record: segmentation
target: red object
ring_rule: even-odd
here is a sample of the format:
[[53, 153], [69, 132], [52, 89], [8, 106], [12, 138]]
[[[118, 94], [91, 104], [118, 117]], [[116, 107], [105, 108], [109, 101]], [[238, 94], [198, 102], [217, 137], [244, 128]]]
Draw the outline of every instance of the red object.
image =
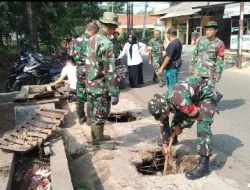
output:
[[222, 57], [224, 57], [225, 47], [224, 43], [223, 42], [217, 53], [217, 56]]
[[188, 114], [192, 113], [193, 112], [196, 107], [197, 109], [197, 106], [193, 104], [189, 106], [184, 106], [180, 107], [180, 111], [185, 113]]

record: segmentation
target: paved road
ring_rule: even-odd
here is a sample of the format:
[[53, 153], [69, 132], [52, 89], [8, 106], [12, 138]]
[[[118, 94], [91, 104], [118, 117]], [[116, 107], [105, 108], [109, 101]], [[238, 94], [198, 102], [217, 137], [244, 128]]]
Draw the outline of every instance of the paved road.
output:
[[[246, 184], [250, 183], [250, 121], [250, 75], [238, 73], [230, 70], [225, 70], [221, 81], [218, 83], [217, 88], [224, 96], [219, 105], [220, 109], [220, 114], [215, 116], [215, 121], [212, 127], [213, 134], [214, 146], [219, 151], [216, 151], [217, 159], [226, 162], [222, 170], [218, 170], [217, 172], [220, 176], [234, 179], [236, 181], [241, 184], [241, 189], [249, 189]], [[133, 95], [146, 105], [149, 99], [151, 99], [155, 93], [163, 94], [167, 90], [166, 86], [162, 88], [152, 82], [153, 72], [152, 67], [149, 66], [147, 61], [148, 57], [143, 55], [144, 63], [144, 77], [145, 83], [143, 87], [135, 89], [130, 89], [129, 87], [125, 90]], [[181, 69], [179, 80], [185, 79], [189, 75], [188, 70], [188, 66], [190, 58], [190, 54], [183, 54], [184, 63]], [[191, 129], [193, 134], [196, 134], [196, 126]], [[239, 171], [240, 172], [236, 174], [235, 171]], [[224, 158], [222, 158], [222, 154], [224, 154]], [[236, 170], [229, 170], [233, 168]]]

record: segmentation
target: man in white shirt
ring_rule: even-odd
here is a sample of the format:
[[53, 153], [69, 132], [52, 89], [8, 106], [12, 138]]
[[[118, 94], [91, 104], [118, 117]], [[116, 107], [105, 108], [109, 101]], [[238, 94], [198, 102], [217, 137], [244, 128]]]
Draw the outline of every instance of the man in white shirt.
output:
[[71, 59], [67, 59], [66, 62], [65, 66], [62, 70], [60, 78], [55, 81], [56, 82], [50, 83], [51, 86], [55, 86], [63, 82], [63, 81], [67, 76], [68, 80], [69, 86], [69, 91], [73, 93], [76, 93], [76, 85], [77, 81], [76, 72], [76, 66], [74, 66], [73, 61]]

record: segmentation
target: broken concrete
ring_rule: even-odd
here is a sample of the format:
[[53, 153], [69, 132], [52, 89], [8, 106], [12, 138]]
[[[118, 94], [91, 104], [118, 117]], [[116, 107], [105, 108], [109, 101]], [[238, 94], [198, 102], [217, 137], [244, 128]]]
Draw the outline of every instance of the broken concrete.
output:
[[[145, 190], [160, 189], [171, 189], [180, 190], [185, 189], [189, 190], [212, 189], [239, 189], [238, 184], [233, 180], [219, 177], [214, 170], [209, 176], [208, 176], [196, 181], [190, 181], [185, 178], [184, 174], [179, 174], [163, 176], [143, 176], [137, 172], [134, 163], [137, 162], [141, 162], [141, 159], [150, 155], [150, 151], [158, 151], [162, 149], [156, 145], [159, 139], [160, 140], [159, 128], [158, 124], [142, 105], [142, 104], [133, 97], [127, 93], [121, 95], [120, 101], [117, 106], [112, 106], [112, 112], [129, 111], [137, 114], [140, 119], [136, 121], [127, 123], [113, 123], [107, 122], [104, 133], [110, 135], [117, 146], [117, 150], [106, 150], [90, 151], [72, 162], [73, 166], [74, 177], [77, 182], [81, 180], [89, 182], [92, 189], [121, 189], [130, 190], [141, 189]], [[72, 125], [68, 125], [68, 136], [72, 136], [70, 141], [68, 147], [80, 146], [84, 145], [90, 137], [90, 127], [86, 125], [79, 125], [75, 111], [75, 104], [69, 104], [70, 114], [69, 112], [70, 121]], [[177, 145], [176, 152], [180, 151], [182, 153], [190, 152], [187, 147]], [[185, 130], [179, 139], [181, 144], [184, 138], [188, 138], [188, 134]], [[195, 155], [195, 150], [191, 152]], [[73, 148], [69, 148], [73, 152]]]
[[71, 177], [68, 168], [68, 163], [66, 155], [64, 150], [64, 146], [63, 141], [61, 137], [58, 138], [51, 141], [50, 140], [51, 146], [51, 151], [50, 162], [51, 174], [52, 186], [53, 190], [74, 190], [71, 180]]

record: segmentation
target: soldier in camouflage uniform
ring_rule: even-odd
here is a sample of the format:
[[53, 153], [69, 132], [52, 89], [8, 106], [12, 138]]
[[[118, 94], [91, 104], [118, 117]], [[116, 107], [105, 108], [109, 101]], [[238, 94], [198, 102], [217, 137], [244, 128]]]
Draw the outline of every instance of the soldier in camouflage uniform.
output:
[[115, 106], [119, 101], [119, 93], [118, 80], [117, 69], [115, 63], [114, 53], [113, 48], [113, 44], [107, 36], [111, 36], [118, 26], [118, 17], [113, 13], [109, 12], [105, 12], [102, 18], [99, 20], [101, 24], [101, 30], [89, 40], [86, 53], [86, 74], [87, 76], [86, 81], [86, 85], [88, 97], [88, 102], [90, 106], [91, 124], [92, 143], [93, 147], [109, 149], [114, 149], [114, 144], [104, 142], [104, 124], [107, 119], [110, 109], [110, 103]]
[[79, 123], [82, 124], [87, 121], [87, 122], [90, 126], [89, 110], [89, 106], [87, 104], [87, 118], [86, 118], [84, 109], [84, 105], [87, 101], [87, 96], [85, 84], [86, 75], [85, 70], [86, 54], [87, 42], [91, 36], [92, 36], [98, 32], [99, 28], [97, 24], [92, 22], [86, 26], [86, 30], [84, 34], [77, 38], [72, 42], [72, 47], [70, 50], [69, 55], [72, 56], [77, 67], [76, 69], [77, 81], [76, 87], [77, 89], [77, 96], [78, 98], [76, 106], [78, 116], [79, 120]]
[[115, 31], [113, 34], [113, 39], [111, 39], [112, 42], [114, 46], [114, 50], [115, 58], [117, 58], [119, 56], [122, 49], [122, 44], [120, 40], [118, 40], [119, 32]]
[[164, 85], [162, 79], [162, 77], [157, 74], [158, 72], [158, 70], [161, 66], [163, 58], [163, 51], [164, 49], [163, 42], [160, 38], [160, 32], [159, 30], [155, 30], [154, 33], [154, 38], [149, 41], [148, 46], [149, 51], [150, 49], [149, 56], [149, 65], [151, 65], [153, 64], [154, 71], [154, 75], [153, 80], [155, 83], [159, 83], [160, 81], [160, 87], [163, 87]]
[[[197, 138], [196, 142], [197, 146], [197, 151], [201, 158], [198, 166], [192, 171], [185, 174], [188, 179], [197, 179], [202, 177], [208, 173], [209, 169], [209, 158], [212, 154], [212, 139], [211, 124], [213, 123], [213, 119], [217, 102], [219, 101], [217, 97], [217, 93], [214, 88], [214, 86], [209, 78], [205, 78], [198, 75], [193, 75], [186, 79], [186, 80], [176, 84], [173, 88], [169, 89], [163, 96], [156, 94], [153, 99], [148, 102], [148, 109], [150, 113], [154, 116], [156, 120], [160, 120], [161, 124], [161, 133], [163, 149], [166, 154], [167, 149], [167, 145], [169, 141], [171, 134], [174, 131], [177, 136], [182, 133], [183, 128], [191, 128], [191, 127], [197, 119]], [[169, 114], [170, 112], [174, 113], [174, 116], [170, 126], [169, 125]]]
[[189, 69], [190, 69], [190, 74], [198, 74], [201, 76], [211, 78], [213, 83], [218, 82], [221, 77], [223, 71], [225, 46], [223, 42], [217, 37], [215, 37], [219, 27], [215, 21], [210, 21], [205, 25], [206, 31], [206, 36], [202, 36], [198, 41], [193, 52]]

